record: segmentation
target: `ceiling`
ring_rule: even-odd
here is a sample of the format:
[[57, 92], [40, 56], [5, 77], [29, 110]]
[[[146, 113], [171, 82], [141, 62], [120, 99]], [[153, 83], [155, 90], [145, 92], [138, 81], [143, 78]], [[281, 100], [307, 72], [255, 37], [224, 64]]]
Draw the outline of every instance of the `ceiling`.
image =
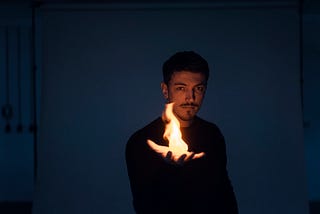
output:
[[103, 3], [101, 4], [115, 3], [119, 4], [124, 3], [178, 3], [214, 3], [223, 4], [227, 6], [229, 4], [261, 4], [268, 3], [273, 4], [271, 3], [280, 4], [299, 4], [300, 1], [303, 5], [303, 10], [305, 14], [320, 14], [320, 0], [200, 0], [202, 1], [196, 0], [0, 0], [0, 5], [32, 5], [33, 3], [48, 4], [82, 4]]

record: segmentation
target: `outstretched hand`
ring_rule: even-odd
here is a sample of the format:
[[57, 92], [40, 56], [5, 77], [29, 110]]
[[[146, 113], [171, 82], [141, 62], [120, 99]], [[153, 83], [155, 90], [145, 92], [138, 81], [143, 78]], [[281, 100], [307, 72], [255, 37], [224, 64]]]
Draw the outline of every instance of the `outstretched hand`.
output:
[[150, 147], [164, 159], [164, 161], [170, 164], [181, 166], [185, 164], [186, 162], [200, 158], [204, 156], [206, 154], [204, 153], [205, 152], [197, 153], [186, 151], [180, 152], [182, 151], [176, 151], [172, 150], [172, 152], [168, 146], [162, 146], [157, 144], [151, 140], [148, 139], [147, 142]]

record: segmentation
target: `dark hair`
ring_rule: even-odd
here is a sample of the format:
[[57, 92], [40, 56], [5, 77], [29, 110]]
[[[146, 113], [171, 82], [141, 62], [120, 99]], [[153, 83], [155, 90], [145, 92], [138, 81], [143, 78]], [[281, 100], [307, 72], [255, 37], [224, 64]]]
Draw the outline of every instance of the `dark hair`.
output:
[[207, 81], [209, 77], [209, 67], [207, 61], [202, 57], [198, 54], [193, 51], [183, 51], [181, 52], [177, 52], [166, 61], [164, 63], [162, 68], [163, 74], [163, 79], [164, 83], [168, 84], [171, 78], [171, 77], [174, 72], [187, 71], [198, 73], [203, 73], [205, 76]]

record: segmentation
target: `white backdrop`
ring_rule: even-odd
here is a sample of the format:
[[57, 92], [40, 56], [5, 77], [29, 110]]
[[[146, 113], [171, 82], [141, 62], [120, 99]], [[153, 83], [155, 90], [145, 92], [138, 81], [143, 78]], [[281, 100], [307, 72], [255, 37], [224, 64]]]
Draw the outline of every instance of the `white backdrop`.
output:
[[42, 34], [43, 67], [41, 123], [39, 150], [39, 167], [33, 214], [69, 213], [132, 213], [131, 194], [125, 166], [124, 151], [126, 141], [132, 133], [160, 115], [163, 105], [163, 100], [160, 92], [161, 68], [163, 61], [178, 50], [195, 50], [208, 60], [211, 70], [211, 76], [207, 96], [199, 116], [218, 124], [226, 138], [229, 158], [228, 167], [238, 201], [240, 212], [246, 214], [308, 214], [302, 135], [302, 119], [300, 101], [299, 70], [298, 17], [295, 8], [256, 8], [174, 7], [157, 5], [149, 7], [144, 6], [111, 8], [94, 6], [90, 8], [60, 7], [45, 9], [40, 13]]

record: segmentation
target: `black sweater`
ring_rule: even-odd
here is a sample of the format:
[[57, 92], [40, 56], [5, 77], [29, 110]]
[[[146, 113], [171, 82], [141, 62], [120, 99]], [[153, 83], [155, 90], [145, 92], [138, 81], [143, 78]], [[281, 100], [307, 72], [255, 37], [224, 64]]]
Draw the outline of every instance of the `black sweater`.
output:
[[169, 145], [163, 138], [165, 126], [161, 118], [155, 120], [145, 127], [139, 130], [130, 137], [126, 147], [126, 157], [127, 167], [133, 198], [133, 203], [136, 213], [141, 214], [168, 214], [173, 213], [178, 214], [182, 213], [207, 214], [237, 214], [238, 210], [235, 196], [226, 168], [227, 159], [224, 138], [217, 126], [202, 119], [196, 117], [191, 126], [186, 128], [181, 128], [182, 135], [184, 140], [189, 145], [189, 150], [197, 153], [201, 152], [205, 152], [205, 156], [188, 162], [182, 166], [175, 166], [167, 163], [147, 145], [147, 138], [160, 145]]

